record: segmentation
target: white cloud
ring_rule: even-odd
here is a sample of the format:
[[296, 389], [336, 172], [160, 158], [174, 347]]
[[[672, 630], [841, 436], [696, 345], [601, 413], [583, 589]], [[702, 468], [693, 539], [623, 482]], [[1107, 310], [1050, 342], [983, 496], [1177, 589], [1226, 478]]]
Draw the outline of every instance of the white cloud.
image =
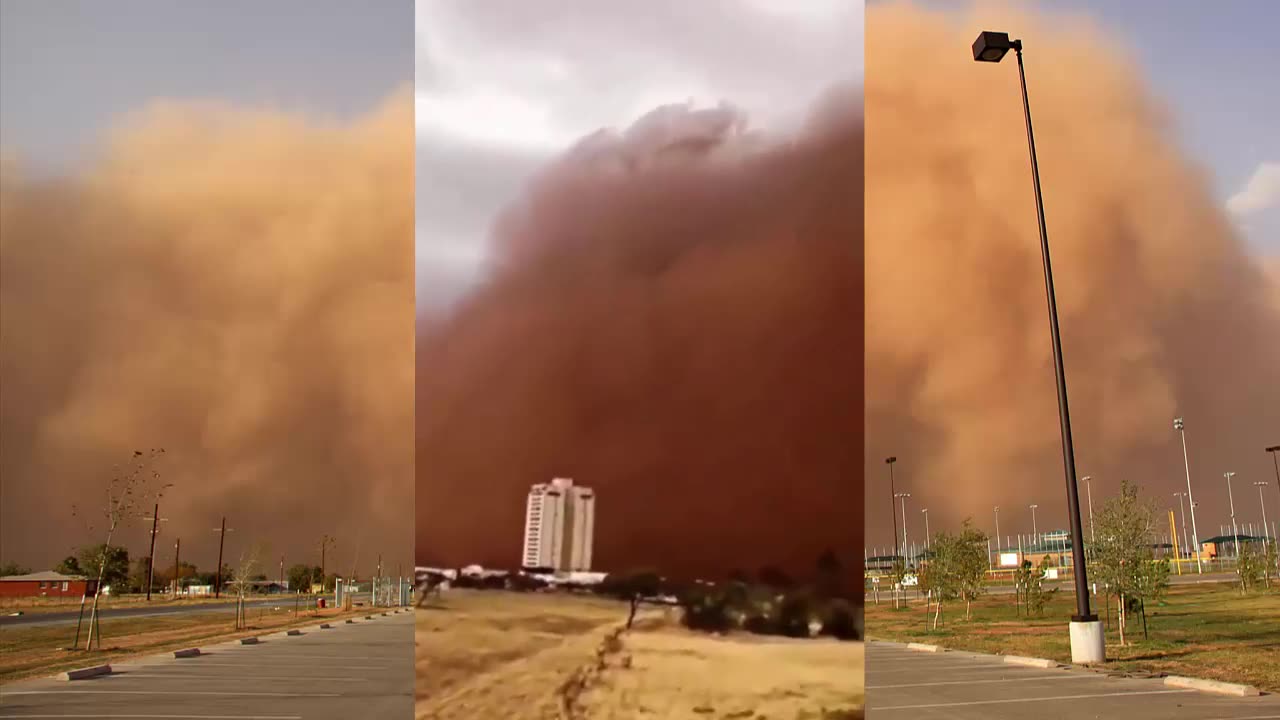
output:
[[[837, 83], [862, 80], [864, 3], [854, 0], [746, 0], [691, 2], [684, 0], [538, 0], [417, 0], [415, 30], [419, 277], [474, 277], [484, 259], [485, 235], [497, 213], [514, 200], [533, 168], [600, 128], [622, 129], [656, 106], [692, 101], [698, 107], [714, 107], [724, 100], [745, 111], [753, 127], [783, 131], [798, 121], [818, 95]], [[428, 293], [419, 293], [420, 302], [432, 303]]]
[[1280, 208], [1280, 162], [1267, 161], [1261, 163], [1246, 182], [1243, 188], [1228, 199], [1227, 207], [1230, 212], [1238, 216], [1248, 215], [1269, 209]]

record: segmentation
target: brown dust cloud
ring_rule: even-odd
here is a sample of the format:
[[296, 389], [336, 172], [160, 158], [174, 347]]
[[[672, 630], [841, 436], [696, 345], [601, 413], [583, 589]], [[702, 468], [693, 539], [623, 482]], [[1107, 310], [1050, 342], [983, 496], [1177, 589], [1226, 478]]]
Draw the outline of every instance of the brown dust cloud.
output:
[[[0, 463], [4, 560], [46, 570], [80, 544], [103, 541], [70, 512], [73, 503], [90, 512], [99, 506], [113, 467], [137, 449], [165, 448], [161, 479], [174, 483], [163, 502], [156, 563], [172, 562], [175, 540], [180, 537], [182, 558], [210, 571], [216, 563], [218, 522], [227, 516], [226, 562], [236, 564], [244, 551], [260, 545], [264, 573], [275, 578], [278, 562], [320, 564], [319, 540], [325, 532], [338, 538], [326, 559], [330, 572], [371, 574], [380, 552], [387, 570], [412, 563], [413, 431], [413, 107], [407, 88], [355, 121], [340, 123], [281, 113], [196, 103], [159, 103], [137, 112], [104, 138], [98, 155], [72, 178], [39, 179], [10, 155], [0, 187]], [[146, 556], [150, 524], [139, 519], [121, 534], [133, 557]]]
[[417, 386], [417, 559], [424, 564], [518, 567], [528, 486], [562, 476], [596, 489], [595, 567], [606, 572], [651, 567], [674, 577], [723, 578], [730, 570], [776, 565], [799, 577], [812, 573], [818, 557], [830, 547], [852, 578], [860, 573], [863, 514], [862, 460], [863, 150], [861, 88], [836, 88], [817, 102], [805, 127], [786, 138], [759, 135], [734, 109], [659, 108], [624, 132], [593, 134], [544, 168], [494, 225], [489, 266], [480, 285], [448, 314], [420, 319]]
[[1067, 527], [1065, 491], [1044, 283], [1017, 70], [1012, 54], [1000, 65], [973, 63], [970, 46], [979, 30], [1001, 30], [1023, 41], [1052, 256], [1079, 476], [1091, 475], [1095, 504], [1116, 492], [1122, 478], [1136, 482], [1162, 511], [1179, 508], [1174, 492], [1187, 489], [1181, 448], [1171, 419], [1184, 415], [1200, 537], [1230, 525], [1225, 471], [1234, 471], [1238, 518], [1261, 524], [1256, 481], [1270, 481], [1268, 502], [1280, 499], [1265, 446], [1280, 444], [1280, 274], [1252, 255], [1210, 188], [1209, 176], [1178, 138], [1176, 121], [1152, 94], [1136, 64], [1118, 50], [1126, 45], [1083, 18], [1031, 14], [999, 5], [948, 14], [896, 3], [872, 5], [867, 11], [867, 448], [869, 547], [893, 548], [886, 455], [897, 455], [897, 491], [913, 493], [906, 510], [909, 539], [924, 539], [922, 509], [928, 507], [931, 530], [954, 528], [967, 516], [991, 533], [997, 504], [1003, 534], [1032, 532], [1029, 504], [1038, 503], [1037, 526], [1042, 531]]

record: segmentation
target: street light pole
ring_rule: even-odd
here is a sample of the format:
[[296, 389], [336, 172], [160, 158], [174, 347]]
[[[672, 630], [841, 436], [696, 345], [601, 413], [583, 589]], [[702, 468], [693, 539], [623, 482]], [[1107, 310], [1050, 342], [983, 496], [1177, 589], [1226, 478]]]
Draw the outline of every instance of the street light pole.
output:
[[1036, 504], [1031, 504], [1029, 507], [1031, 511], [1032, 515], [1033, 525], [1033, 536], [1035, 539], [1034, 543], [1039, 541], [1038, 530], [1036, 520], [1036, 510], [1039, 506]]
[[154, 504], [153, 515], [149, 518], [144, 519], [153, 519], [153, 525], [151, 532], [150, 547], [148, 561], [148, 568], [146, 598], [148, 602], [151, 598], [151, 594], [154, 575], [155, 559], [155, 543], [158, 532], [158, 523], [167, 519], [159, 517], [158, 502]]
[[930, 534], [928, 518], [928, 509], [924, 507], [921, 511], [924, 516], [926, 527], [926, 551], [928, 551], [930, 547]]
[[1202, 551], [1199, 540], [1195, 509], [1196, 505], [1192, 491], [1185, 433], [1185, 424], [1182, 417], [1176, 417], [1174, 421], [1174, 428], [1179, 432], [1184, 456], [1184, 468], [1186, 475], [1188, 504], [1191, 508], [1192, 526], [1192, 537], [1197, 565], [1198, 574], [1202, 574], [1203, 570], [1201, 557]]
[[897, 497], [894, 482], [894, 465], [897, 460], [896, 456], [889, 456], [885, 461], [889, 467], [891, 486], [891, 517], [893, 522], [894, 554], [895, 558], [901, 557], [898, 544], [898, 538], [896, 498]]
[[1230, 512], [1233, 529], [1233, 535], [1234, 553], [1238, 564], [1239, 552], [1239, 544], [1238, 529], [1237, 525], [1231, 486], [1231, 478], [1237, 473], [1233, 472], [1225, 472], [1224, 475], [1227, 481], [1229, 496]]
[[1265, 538], [1270, 539], [1268, 524], [1267, 523], [1265, 507], [1265, 502], [1262, 489], [1270, 483], [1263, 481], [1253, 483], [1258, 489], [1262, 516], [1263, 534]]
[[1077, 484], [1077, 480], [1062, 348], [1044, 209], [1023, 60], [1021, 40], [1010, 40], [1007, 33], [981, 32], [973, 46], [974, 61], [997, 62], [1011, 49], [1015, 50], [1020, 81], [1041, 249], [1060, 418], [1060, 430], [1068, 504], [1067, 508], [1072, 539], [1073, 572], [1078, 613], [1072, 617], [1071, 640], [1073, 661], [1082, 663], [1101, 662], [1105, 657], [1105, 646], [1101, 623], [1091, 611]]

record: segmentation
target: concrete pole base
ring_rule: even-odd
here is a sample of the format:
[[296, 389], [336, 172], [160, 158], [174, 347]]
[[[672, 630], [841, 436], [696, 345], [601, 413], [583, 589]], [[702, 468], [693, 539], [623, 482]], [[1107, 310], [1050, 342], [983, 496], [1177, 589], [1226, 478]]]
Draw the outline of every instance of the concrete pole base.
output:
[[1069, 629], [1072, 660], [1073, 664], [1097, 664], [1105, 661], [1105, 640], [1103, 626], [1100, 620], [1090, 621], [1071, 621]]

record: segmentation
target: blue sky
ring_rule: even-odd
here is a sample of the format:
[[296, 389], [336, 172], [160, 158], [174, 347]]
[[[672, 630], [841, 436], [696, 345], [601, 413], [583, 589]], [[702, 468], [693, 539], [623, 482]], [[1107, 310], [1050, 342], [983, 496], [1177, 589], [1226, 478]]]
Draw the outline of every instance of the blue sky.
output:
[[412, 83], [414, 63], [413, 5], [410, 0], [381, 0], [375, 3], [355, 3], [348, 0], [220, 0], [216, 2], [167, 2], [160, 0], [5, 0], [0, 5], [0, 147], [17, 153], [36, 168], [66, 170], [87, 157], [85, 152], [122, 113], [135, 110], [151, 99], [212, 99], [342, 118], [365, 112], [398, 87]]
[[[1280, 145], [1280, 77], [1280, 50], [1276, 29], [1280, 27], [1280, 4], [1269, 0], [1225, 0], [1217, 3], [1200, 0], [1162, 0], [1158, 3], [1102, 0], [1044, 0], [1041, 6], [1088, 11], [1126, 38], [1157, 91], [1174, 109], [1187, 151], [1213, 173], [1216, 190], [1225, 203], [1244, 189], [1263, 163], [1272, 163], [1270, 192], [1252, 204], [1271, 203], [1240, 218], [1252, 246], [1270, 255], [1280, 255]], [[1249, 204], [1237, 199], [1233, 207]]]
[[[1223, 204], [1236, 210], [1233, 214], [1248, 243], [1261, 254], [1280, 258], [1280, 132], [1280, 93], [1274, 89], [1280, 82], [1280, 51], [1275, 28], [1280, 27], [1280, 3], [1269, 0], [1030, 0], [1029, 4], [1048, 12], [1085, 13], [1129, 43], [1128, 54], [1136, 58], [1157, 96], [1169, 104], [1187, 154], [1212, 175], [1214, 189]], [[916, 4], [931, 8], [966, 10], [972, 4], [961, 0], [917, 0]]]

